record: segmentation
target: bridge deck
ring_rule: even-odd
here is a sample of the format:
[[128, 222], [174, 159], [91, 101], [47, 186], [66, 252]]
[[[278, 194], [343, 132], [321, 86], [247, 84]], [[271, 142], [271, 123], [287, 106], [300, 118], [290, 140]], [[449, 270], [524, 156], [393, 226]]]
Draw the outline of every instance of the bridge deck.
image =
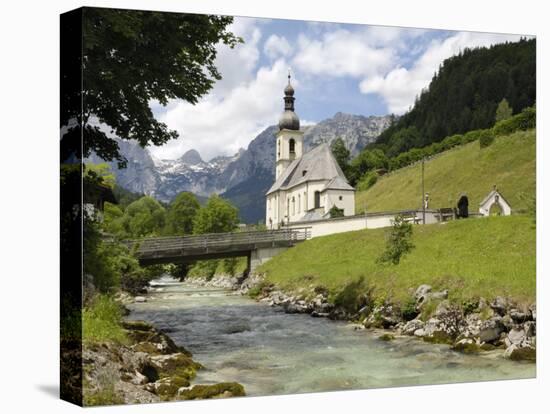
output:
[[136, 248], [137, 256], [142, 264], [148, 264], [178, 262], [187, 262], [195, 260], [242, 256], [249, 255], [251, 251], [259, 248], [280, 247], [289, 247], [310, 237], [310, 231], [307, 227], [298, 229], [292, 229], [261, 231], [225, 233], [215, 233], [199, 235], [150, 238], [139, 240], [129, 240], [125, 243], [131, 248]]

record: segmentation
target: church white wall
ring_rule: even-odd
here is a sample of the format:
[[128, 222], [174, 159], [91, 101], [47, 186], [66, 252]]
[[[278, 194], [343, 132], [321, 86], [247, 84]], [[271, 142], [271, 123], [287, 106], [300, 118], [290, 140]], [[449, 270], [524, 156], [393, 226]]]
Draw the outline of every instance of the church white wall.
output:
[[[296, 222], [290, 224], [289, 228], [302, 228], [306, 227], [310, 229], [312, 238], [333, 234], [351, 231], [389, 227], [392, 225], [395, 217], [400, 212], [384, 212], [380, 213], [370, 213], [366, 215], [358, 215], [350, 217], [345, 217], [332, 219], [328, 219], [306, 222]], [[437, 215], [437, 211], [426, 211], [426, 224], [438, 223]], [[416, 215], [417, 219], [421, 219], [422, 215], [422, 211], [416, 211]]]
[[334, 205], [344, 210], [344, 216], [353, 216], [355, 213], [355, 205], [354, 192], [350, 191], [329, 190], [322, 192], [328, 180], [320, 181], [305, 183], [286, 191], [279, 191], [266, 197], [266, 226], [269, 228], [274, 228], [282, 222], [286, 223], [299, 221], [307, 211], [313, 210], [315, 205], [315, 193], [317, 190], [320, 194], [320, 205], [322, 212], [326, 214], [330, 209]]
[[498, 195], [494, 195], [494, 196], [490, 198], [484, 203], [480, 205], [479, 209], [479, 213], [485, 216], [490, 216], [490, 210], [493, 204], [497, 203], [502, 210], [502, 215], [506, 216], [511, 215], [512, 211], [511, 207], [508, 203], [503, 200], [502, 196]]
[[327, 190], [324, 194], [324, 203], [325, 213], [328, 213], [330, 209], [334, 206], [340, 209], [344, 210], [344, 216], [351, 216], [355, 215], [355, 194], [353, 191], [333, 190]]

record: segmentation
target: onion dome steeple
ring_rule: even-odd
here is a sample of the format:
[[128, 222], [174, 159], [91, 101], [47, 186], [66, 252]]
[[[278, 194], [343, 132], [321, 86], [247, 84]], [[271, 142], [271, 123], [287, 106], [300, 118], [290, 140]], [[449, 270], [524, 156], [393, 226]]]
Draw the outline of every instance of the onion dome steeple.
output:
[[299, 119], [297, 115], [294, 111], [294, 89], [291, 84], [290, 79], [291, 79], [290, 70], [288, 76], [288, 83], [284, 90], [284, 103], [285, 101], [284, 111], [280, 118], [279, 123], [279, 129], [300, 130], [300, 123]]

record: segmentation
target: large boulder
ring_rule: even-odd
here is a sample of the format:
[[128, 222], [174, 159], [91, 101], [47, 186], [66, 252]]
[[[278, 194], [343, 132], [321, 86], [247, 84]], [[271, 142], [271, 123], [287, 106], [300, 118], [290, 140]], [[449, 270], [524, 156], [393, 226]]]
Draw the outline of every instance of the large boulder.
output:
[[382, 328], [386, 329], [395, 327], [399, 323], [401, 322], [401, 318], [398, 309], [393, 306], [388, 304], [375, 307], [368, 317], [364, 320], [364, 326], [367, 328]]
[[451, 349], [464, 353], [476, 353], [480, 351], [480, 348], [473, 339], [469, 338], [463, 338], [454, 343]]
[[229, 382], [227, 383], [222, 383], [210, 385], [196, 385], [189, 389], [180, 390], [177, 397], [178, 399], [187, 400], [204, 399], [246, 396], [244, 388], [241, 384], [234, 382]]
[[492, 342], [498, 340], [500, 337], [501, 333], [505, 331], [505, 328], [501, 321], [502, 318], [497, 316], [490, 319], [486, 321], [482, 322], [479, 328], [479, 338], [481, 342]]
[[405, 335], [414, 335], [416, 331], [417, 331], [423, 328], [425, 324], [422, 320], [418, 319], [413, 319], [413, 320], [406, 322], [402, 328], [401, 329], [401, 333]]
[[536, 362], [536, 350], [533, 346], [520, 347], [519, 345], [513, 344], [505, 350], [504, 356], [512, 360], [519, 361], [531, 361]]
[[448, 298], [448, 290], [444, 290], [437, 292], [433, 292], [431, 285], [424, 284], [419, 286], [416, 290], [414, 294], [414, 298], [416, 299], [416, 303], [418, 307], [421, 307], [422, 305], [430, 300], [443, 300]]
[[427, 337], [436, 337], [447, 338], [451, 341], [458, 336], [465, 328], [466, 324], [461, 311], [457, 306], [451, 304], [447, 301], [442, 301], [437, 307], [433, 318], [429, 319], [423, 328]]
[[490, 304], [490, 306], [495, 312], [501, 316], [503, 316], [507, 313], [509, 306], [509, 302], [506, 298], [499, 296], [497, 296]]
[[523, 323], [531, 319], [531, 314], [529, 311], [525, 312], [523, 312], [517, 309], [510, 309], [509, 314], [510, 318], [516, 323]]
[[176, 345], [169, 336], [153, 327], [150, 323], [139, 320], [127, 320], [122, 323], [128, 335], [135, 343], [132, 347], [135, 351], [148, 353], [151, 354], [160, 354], [183, 353], [189, 356], [192, 354], [182, 347]]
[[415, 292], [414, 296], [417, 302], [417, 304], [421, 304], [425, 302], [428, 298], [429, 293], [432, 291], [432, 287], [430, 285], [424, 284], [418, 287]]
[[526, 338], [526, 334], [525, 330], [521, 327], [518, 327], [514, 328], [509, 331], [505, 340], [506, 346], [509, 347], [512, 345], [515, 345], [520, 346], [524, 341]]

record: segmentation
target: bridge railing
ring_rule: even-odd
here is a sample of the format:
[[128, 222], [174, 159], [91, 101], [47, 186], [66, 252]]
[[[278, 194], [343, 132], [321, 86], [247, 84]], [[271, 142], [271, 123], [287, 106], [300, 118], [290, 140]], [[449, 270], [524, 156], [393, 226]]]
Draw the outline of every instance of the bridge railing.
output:
[[199, 248], [217, 247], [245, 245], [253, 245], [261, 243], [267, 243], [288, 242], [292, 244], [298, 242], [306, 240], [311, 237], [311, 232], [310, 228], [299, 228], [276, 230], [223, 233], [213, 233], [198, 235], [161, 237], [144, 239], [131, 240], [127, 240], [126, 243], [130, 248], [138, 243], [138, 252], [142, 254], [161, 250], [165, 251], [170, 250], [192, 249]]

